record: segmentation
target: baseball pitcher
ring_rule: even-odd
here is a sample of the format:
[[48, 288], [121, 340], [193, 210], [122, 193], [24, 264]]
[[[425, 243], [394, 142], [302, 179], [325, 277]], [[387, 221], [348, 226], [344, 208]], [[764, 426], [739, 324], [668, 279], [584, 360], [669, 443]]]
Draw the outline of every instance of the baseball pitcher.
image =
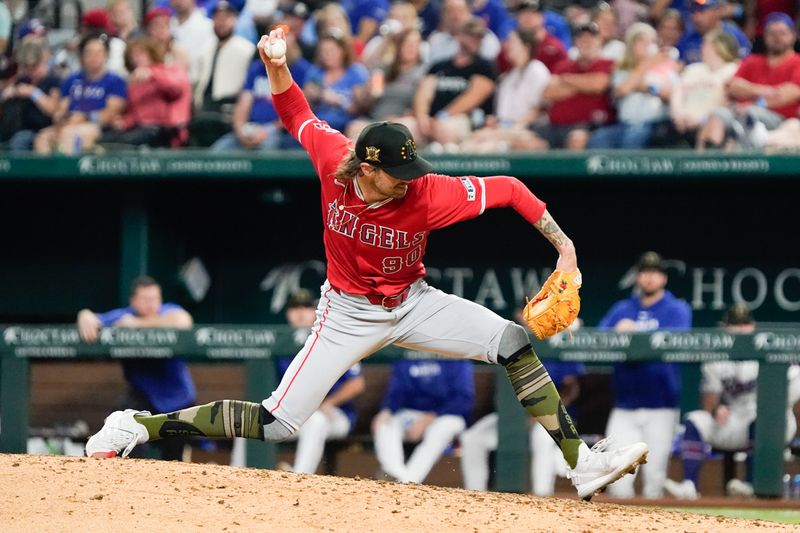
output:
[[569, 475], [581, 498], [588, 499], [645, 461], [648, 447], [642, 442], [612, 451], [601, 443], [590, 449], [580, 438], [546, 370], [534, 352], [525, 329], [479, 305], [431, 287], [425, 281], [424, 255], [429, 232], [481, 215], [488, 208], [511, 207], [548, 239], [559, 253], [555, 272], [525, 310], [525, 319], [540, 338], [565, 329], [578, 313], [579, 301], [577, 293], [581, 280], [574, 246], [538, 198], [514, 177], [502, 176], [487, 178], [446, 176], [433, 173], [432, 166], [417, 154], [415, 143], [407, 128], [397, 123], [375, 123], [365, 128], [355, 143], [314, 116], [300, 88], [293, 81], [284, 56], [269, 58], [265, 49], [285, 37], [281, 27], [260, 39], [259, 50], [267, 71], [275, 107], [284, 126], [306, 148], [320, 179], [328, 280], [322, 285], [315, 326], [274, 392], [260, 403], [224, 400], [171, 413], [153, 415], [132, 410], [112, 412], [103, 428], [87, 442], [87, 456], [126, 456], [138, 443], [178, 435], [238, 437], [279, 441], [289, 438], [318, 407], [332, 385], [352, 365], [387, 345], [503, 365], [523, 407], [550, 432], [570, 468]]

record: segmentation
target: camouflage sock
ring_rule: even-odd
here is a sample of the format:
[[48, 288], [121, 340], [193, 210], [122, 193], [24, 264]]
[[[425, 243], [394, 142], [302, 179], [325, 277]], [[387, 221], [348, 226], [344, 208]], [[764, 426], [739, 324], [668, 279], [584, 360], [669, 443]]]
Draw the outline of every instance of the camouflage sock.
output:
[[150, 440], [179, 436], [184, 437], [189, 436], [222, 437], [226, 438], [241, 437], [263, 440], [264, 436], [260, 413], [262, 404], [235, 400], [222, 400], [169, 413], [148, 416], [140, 415], [134, 415], [135, 420], [147, 428]]
[[520, 402], [527, 412], [539, 422], [548, 432], [560, 448], [565, 459], [571, 468], [575, 467], [578, 457], [578, 448], [582, 442], [573, 423], [562, 402], [557, 389], [545, 368], [532, 349], [529, 348], [506, 366], [506, 372]]

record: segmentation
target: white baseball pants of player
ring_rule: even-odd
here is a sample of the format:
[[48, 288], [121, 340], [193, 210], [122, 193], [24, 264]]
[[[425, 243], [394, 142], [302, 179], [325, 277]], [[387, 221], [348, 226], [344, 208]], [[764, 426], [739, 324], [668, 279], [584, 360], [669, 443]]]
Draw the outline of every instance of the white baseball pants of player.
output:
[[[488, 490], [489, 472], [489, 454], [498, 448], [498, 414], [492, 413], [483, 417], [461, 434], [461, 464], [464, 486], [467, 490]], [[531, 464], [531, 476], [533, 493], [538, 496], [549, 496], [554, 494], [556, 475], [566, 476], [567, 465], [560, 450], [548, 433], [540, 424], [535, 423], [531, 425], [530, 444], [532, 457]]]
[[[754, 403], [745, 405], [740, 409], [732, 408], [728, 419], [725, 424], [717, 424], [712, 414], [704, 410], [697, 410], [687, 413], [686, 418], [694, 424], [703, 440], [714, 448], [722, 450], [733, 451], [744, 450], [750, 446], [750, 424], [756, 419], [756, 407]], [[794, 404], [800, 401], [800, 367], [793, 365], [788, 369], [787, 378], [788, 382], [785, 443], [790, 442], [797, 430], [797, 421], [792, 410]]]
[[[333, 406], [327, 413], [320, 410], [315, 411], [309, 418], [289, 440], [297, 440], [297, 444], [292, 472], [314, 474], [317, 470], [323, 456], [326, 440], [342, 439], [349, 434], [351, 427], [350, 420], [342, 410]], [[236, 437], [233, 444], [230, 466], [246, 467], [246, 439]]]
[[412, 453], [407, 462], [405, 460], [403, 444], [405, 431], [426, 413], [418, 410], [400, 409], [392, 417], [378, 427], [374, 433], [374, 444], [377, 457], [383, 471], [401, 482], [410, 483], [422, 483], [436, 462], [459, 433], [463, 431], [466, 424], [462, 417], [454, 415], [439, 415], [426, 429], [422, 439]]
[[422, 279], [411, 285], [407, 299], [396, 308], [388, 310], [370, 303], [366, 297], [337, 292], [327, 281], [322, 286], [316, 321], [304, 346], [292, 361], [275, 391], [261, 403], [284, 426], [296, 431], [319, 406], [333, 385], [345, 371], [364, 358], [390, 344], [412, 350], [436, 353], [447, 356], [480, 360], [490, 363], [496, 363], [502, 333], [511, 322], [475, 303], [428, 286]]
[[[660, 498], [663, 494], [663, 485], [666, 478], [672, 443], [679, 417], [679, 410], [668, 408], [647, 408], [631, 409], [613, 408], [608, 419], [606, 435], [613, 435], [615, 446], [626, 446], [641, 441], [645, 442], [649, 448], [648, 461], [637, 470], [643, 477], [643, 496], [647, 498]], [[634, 485], [636, 475], [624, 477], [608, 487], [609, 495], [619, 498], [631, 498], [635, 496]]]

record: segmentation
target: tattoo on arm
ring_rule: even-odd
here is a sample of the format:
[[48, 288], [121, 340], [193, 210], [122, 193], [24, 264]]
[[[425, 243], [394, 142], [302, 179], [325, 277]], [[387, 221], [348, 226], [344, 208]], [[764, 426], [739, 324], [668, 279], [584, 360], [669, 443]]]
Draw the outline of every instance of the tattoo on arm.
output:
[[558, 248], [569, 242], [569, 238], [565, 235], [548, 211], [545, 211], [541, 218], [534, 225], [552, 244]]

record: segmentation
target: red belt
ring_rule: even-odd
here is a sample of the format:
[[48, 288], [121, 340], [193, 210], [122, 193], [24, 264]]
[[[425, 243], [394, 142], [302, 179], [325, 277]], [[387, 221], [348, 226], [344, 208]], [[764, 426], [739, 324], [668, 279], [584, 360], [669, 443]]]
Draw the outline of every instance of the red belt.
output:
[[[387, 296], [382, 294], [371, 294], [359, 295], [366, 297], [369, 302], [374, 305], [379, 305], [385, 309], [390, 310], [395, 308], [402, 304], [408, 297], [411, 286], [408, 286], [402, 291], [394, 295]], [[333, 286], [331, 288], [338, 293], [345, 292]]]

